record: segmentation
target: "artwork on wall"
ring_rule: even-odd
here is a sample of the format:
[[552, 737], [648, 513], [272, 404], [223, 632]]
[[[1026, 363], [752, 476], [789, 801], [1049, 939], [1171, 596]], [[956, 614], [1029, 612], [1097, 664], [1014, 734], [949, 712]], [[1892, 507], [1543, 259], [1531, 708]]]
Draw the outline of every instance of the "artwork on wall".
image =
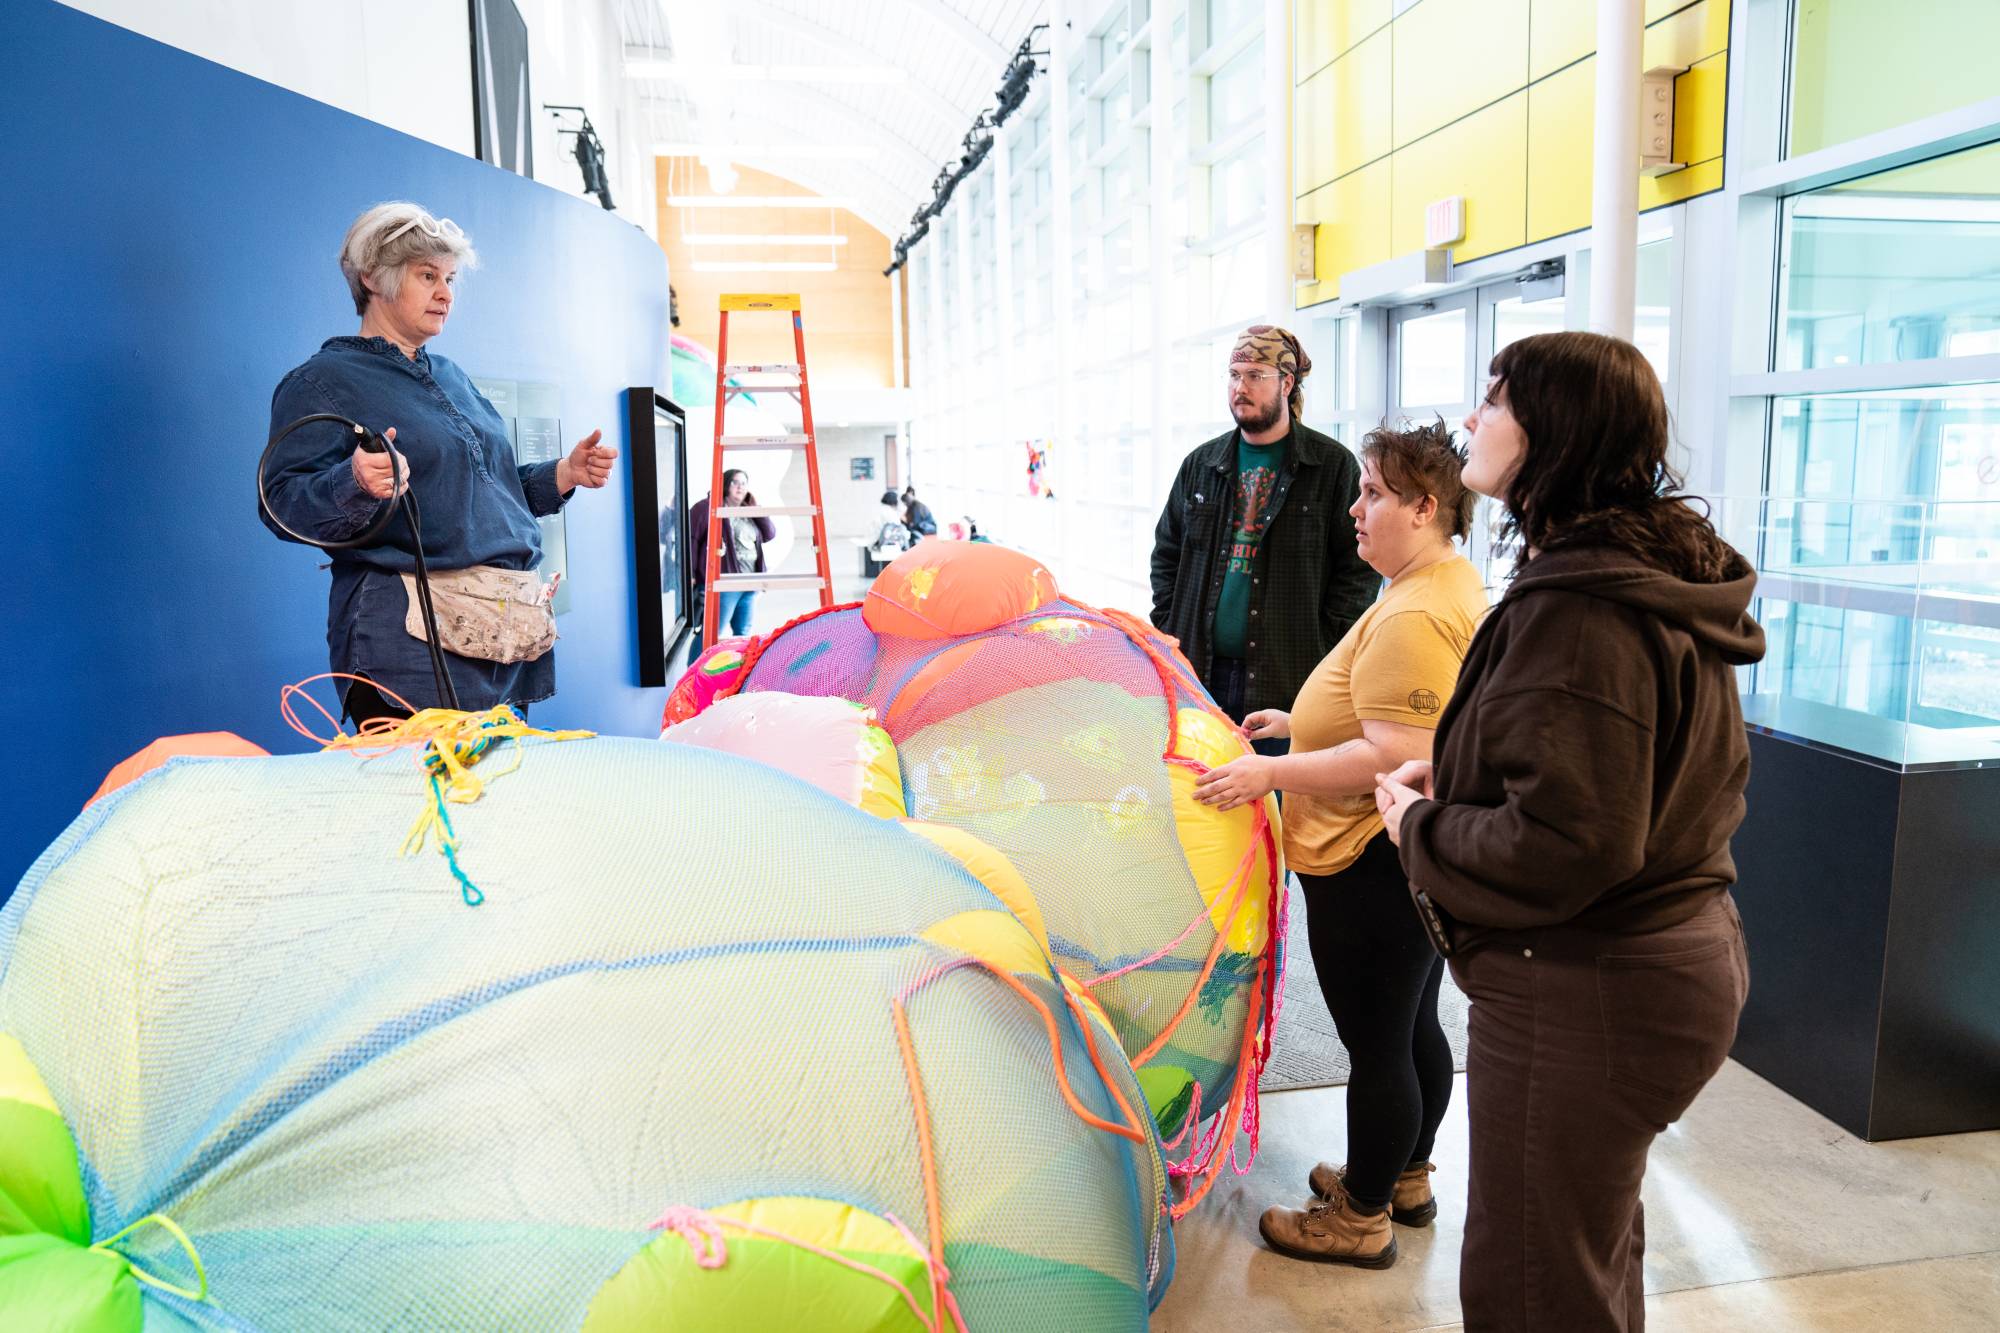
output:
[[870, 456], [857, 456], [850, 459], [850, 479], [856, 481], [872, 480], [875, 476], [875, 460]]
[[513, 0], [470, 0], [475, 142], [476, 157], [483, 161], [529, 177], [533, 174], [530, 123], [529, 39], [527, 26]]
[[1048, 456], [1053, 443], [1047, 439], [1024, 441], [1027, 454], [1027, 494], [1031, 497], [1054, 498], [1048, 471]]
[[684, 636], [691, 628], [695, 593], [687, 517], [685, 412], [676, 403], [647, 386], [627, 389], [638, 651], [638, 683], [642, 688], [666, 685], [668, 664]]

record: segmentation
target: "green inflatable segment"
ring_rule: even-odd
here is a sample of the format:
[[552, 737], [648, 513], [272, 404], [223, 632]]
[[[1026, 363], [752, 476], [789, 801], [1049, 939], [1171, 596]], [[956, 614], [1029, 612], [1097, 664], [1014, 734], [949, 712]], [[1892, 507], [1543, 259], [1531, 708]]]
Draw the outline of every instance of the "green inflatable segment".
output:
[[122, 1255], [90, 1249], [90, 1225], [74, 1141], [60, 1115], [42, 1106], [0, 1097], [0, 1327], [87, 1333], [138, 1333], [144, 1321], [140, 1292]]
[[1194, 1080], [1189, 1071], [1173, 1066], [1150, 1064], [1134, 1071], [1160, 1134], [1165, 1139], [1172, 1139], [1179, 1131], [1181, 1123], [1189, 1110]]
[[[925, 1326], [901, 1294], [885, 1282], [788, 1243], [728, 1232], [724, 1264], [711, 1270], [700, 1267], [687, 1240], [672, 1232], [655, 1238], [598, 1292], [584, 1323], [585, 1333], [648, 1333], [661, 1329], [813, 1329], [836, 1333], [925, 1333]], [[842, 1257], [875, 1269], [902, 1283], [928, 1317], [931, 1302], [926, 1266], [909, 1256], [847, 1251]]]
[[47, 1108], [0, 1096], [0, 1237], [43, 1233], [81, 1246], [90, 1244], [89, 1217], [74, 1140], [61, 1116]]

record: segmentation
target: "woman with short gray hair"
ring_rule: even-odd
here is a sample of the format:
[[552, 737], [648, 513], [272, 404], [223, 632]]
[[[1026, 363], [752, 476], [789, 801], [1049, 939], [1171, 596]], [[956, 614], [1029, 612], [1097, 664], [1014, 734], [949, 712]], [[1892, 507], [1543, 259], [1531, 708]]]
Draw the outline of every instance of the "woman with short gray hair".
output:
[[[333, 420], [302, 426], [278, 444], [266, 478], [263, 519], [282, 539], [341, 543], [368, 529], [403, 490], [415, 489], [445, 665], [461, 707], [475, 711], [505, 702], [520, 711], [555, 692], [549, 594], [534, 571], [543, 556], [537, 519], [560, 511], [576, 486], [603, 487], [617, 455], [593, 430], [562, 460], [518, 465], [505, 421], [456, 365], [424, 347], [442, 332], [455, 303], [457, 277], [477, 264], [476, 252], [461, 228], [413, 203], [397, 200], [368, 208], [348, 229], [338, 260], [362, 323], [357, 335], [332, 338], [280, 382], [273, 396], [271, 432], [313, 414], [335, 414], [359, 423], [389, 439], [404, 462], [400, 476], [392, 454], [355, 451], [352, 431]], [[331, 668], [340, 679], [346, 715], [356, 722], [407, 716], [397, 697], [417, 709], [446, 705], [438, 694], [413, 585], [417, 543], [407, 521], [392, 521], [372, 546], [333, 550], [327, 634]]]

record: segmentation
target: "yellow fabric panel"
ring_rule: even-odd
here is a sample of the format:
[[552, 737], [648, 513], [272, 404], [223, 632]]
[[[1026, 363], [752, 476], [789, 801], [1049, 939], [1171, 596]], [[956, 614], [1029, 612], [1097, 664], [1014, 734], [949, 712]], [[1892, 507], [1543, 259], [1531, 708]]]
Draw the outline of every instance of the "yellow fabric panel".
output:
[[0, 1099], [16, 1101], [61, 1115], [60, 1110], [36, 1068], [17, 1039], [9, 1035], [0, 1034]]
[[1008, 857], [985, 841], [962, 829], [948, 825], [905, 819], [902, 826], [913, 834], [923, 837], [957, 860], [999, 898], [1022, 923], [1045, 952], [1050, 951], [1044, 918], [1033, 890]]
[[1336, 297], [1340, 274], [1390, 259], [1391, 159], [1383, 159], [1330, 183], [1300, 200], [1296, 215], [1298, 221], [1319, 224], [1315, 242], [1317, 282], [1297, 287], [1297, 302], [1301, 307]]
[[969, 955], [1004, 971], [1029, 975], [1049, 976], [1052, 970], [1045, 951], [1020, 920], [1008, 911], [974, 910], [955, 914], [937, 923], [922, 933], [923, 939]]
[[1643, 22], [1649, 25], [1659, 21], [1686, 7], [1690, 0], [1645, 0], [1643, 15]]
[[1597, 0], [1531, 0], [1529, 76], [1539, 80], [1593, 53], [1596, 48], [1596, 20]]
[[1394, 61], [1393, 136], [1398, 149], [1523, 88], [1528, 78], [1528, 0], [1425, 0], [1397, 18], [1392, 27]]
[[1527, 238], [1538, 241], [1589, 226], [1591, 209], [1595, 60], [1594, 55], [1529, 88]]
[[[1267, 935], [1265, 916], [1271, 888], [1277, 881], [1267, 848], [1259, 846], [1251, 866], [1249, 886], [1232, 918], [1229, 908], [1236, 890], [1237, 870], [1250, 844], [1254, 821], [1248, 806], [1225, 812], [1194, 800], [1195, 773], [1182, 765], [1172, 765], [1169, 774], [1178, 840], [1217, 930], [1227, 930], [1227, 948], [1240, 953], [1261, 953]], [[1250, 751], [1248, 746], [1230, 725], [1203, 710], [1183, 709], [1178, 712], [1174, 753], [1212, 768]], [[1264, 809], [1277, 837], [1281, 837], [1275, 799], [1265, 798]]]
[[881, 727], [870, 725], [863, 728], [860, 742], [865, 756], [857, 807], [864, 812], [885, 819], [902, 819], [907, 815], [898, 756], [891, 738]]
[[1719, 157], [1662, 177], [1641, 179], [1638, 206], [1643, 211], [1678, 202], [1720, 189], [1723, 182], [1723, 163]]
[[1364, 40], [1387, 26], [1391, 17], [1391, 0], [1298, 0], [1295, 22], [1296, 81], [1301, 82]]
[[1451, 195], [1466, 196], [1466, 238], [1453, 252], [1455, 262], [1464, 262], [1521, 245], [1526, 241], [1527, 121], [1528, 95], [1526, 89], [1399, 152], [1391, 160], [1393, 218], [1390, 253], [1403, 254], [1424, 249], [1425, 208], [1432, 202]]
[[1299, 89], [1295, 113], [1295, 180], [1297, 192], [1304, 194], [1390, 152], [1391, 36], [1385, 28], [1306, 81]]
[[[824, 1199], [796, 1196], [784, 1196], [743, 1200], [707, 1210], [715, 1217], [740, 1221], [782, 1233], [790, 1238], [836, 1251], [899, 1255], [923, 1261], [923, 1256], [902, 1233], [884, 1219], [853, 1206]], [[742, 1234], [725, 1228], [725, 1239]]]

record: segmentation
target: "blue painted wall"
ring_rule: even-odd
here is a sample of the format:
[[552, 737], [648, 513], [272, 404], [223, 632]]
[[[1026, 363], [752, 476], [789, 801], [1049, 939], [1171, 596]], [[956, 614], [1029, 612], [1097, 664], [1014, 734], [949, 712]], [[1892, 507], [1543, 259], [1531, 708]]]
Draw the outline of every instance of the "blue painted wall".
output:
[[[347, 225], [363, 207], [390, 198], [412, 198], [464, 225], [482, 257], [435, 349], [476, 375], [560, 384], [565, 432], [572, 439], [597, 426], [625, 450], [624, 387], [667, 382], [668, 278], [664, 253], [639, 230], [595, 206], [42, 0], [9, 0], [0, 7], [0, 176], [8, 199], [0, 317], [0, 484], [8, 501], [0, 598], [0, 732], [7, 798], [0, 830], [0, 900], [116, 762], [160, 734], [231, 729], [277, 752], [307, 748], [278, 718], [278, 687], [324, 670], [326, 580], [316, 551], [275, 541], [256, 518], [253, 474], [276, 381], [329, 337], [359, 328], [335, 259]], [[626, 470], [622, 461], [611, 487], [575, 497], [567, 512], [574, 609], [561, 619], [557, 695], [535, 721], [622, 734], [656, 735], [662, 692], [637, 690]]]

